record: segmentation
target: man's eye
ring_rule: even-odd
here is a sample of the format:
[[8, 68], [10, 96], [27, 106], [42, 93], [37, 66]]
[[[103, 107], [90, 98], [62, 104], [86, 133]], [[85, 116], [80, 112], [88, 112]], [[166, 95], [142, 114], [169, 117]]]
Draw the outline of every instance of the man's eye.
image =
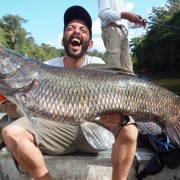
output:
[[67, 26], [67, 30], [72, 30], [76, 27], [73, 26]]
[[81, 31], [83, 33], [87, 33], [89, 31], [85, 28], [82, 28]]
[[71, 27], [69, 27], [67, 28], [68, 32], [69, 30], [73, 30], [75, 28]]

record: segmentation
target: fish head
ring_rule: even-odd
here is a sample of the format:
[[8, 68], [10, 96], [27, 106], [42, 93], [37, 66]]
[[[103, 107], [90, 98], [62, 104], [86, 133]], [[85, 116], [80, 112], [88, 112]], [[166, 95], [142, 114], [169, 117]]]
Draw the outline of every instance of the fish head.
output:
[[8, 95], [18, 91], [22, 91], [25, 88], [31, 85], [38, 76], [38, 73], [37, 66], [35, 66], [33, 59], [28, 58], [21, 55], [16, 52], [6, 48], [4, 46], [0, 45], [0, 93], [5, 94], [3, 95]]

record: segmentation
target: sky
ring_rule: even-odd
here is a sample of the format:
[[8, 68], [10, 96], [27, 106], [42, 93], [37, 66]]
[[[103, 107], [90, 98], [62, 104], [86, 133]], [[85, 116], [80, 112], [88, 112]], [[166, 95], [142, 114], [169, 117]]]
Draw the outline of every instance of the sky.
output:
[[[30, 32], [34, 39], [37, 44], [41, 45], [41, 43], [46, 43], [56, 47], [57, 48], [61, 48], [61, 41], [63, 33], [63, 16], [66, 9], [71, 6], [76, 5], [80, 5], [84, 7], [90, 14], [92, 18], [93, 24], [93, 30], [92, 28], [94, 45], [92, 49], [96, 49], [100, 52], [105, 52], [105, 50], [101, 36], [100, 21], [98, 17], [98, 1], [78, 0], [0, 0], [0, 18], [5, 15], [9, 14], [13, 15], [17, 15], [29, 21], [22, 25], [26, 30], [26, 31]], [[135, 0], [126, 0], [126, 5], [128, 10], [141, 16], [147, 18], [151, 11], [152, 7], [158, 7], [163, 6], [166, 2], [166, 0], [149, 0], [145, 1]], [[144, 28], [139, 28], [135, 30], [130, 30], [128, 38], [136, 37], [146, 32]]]

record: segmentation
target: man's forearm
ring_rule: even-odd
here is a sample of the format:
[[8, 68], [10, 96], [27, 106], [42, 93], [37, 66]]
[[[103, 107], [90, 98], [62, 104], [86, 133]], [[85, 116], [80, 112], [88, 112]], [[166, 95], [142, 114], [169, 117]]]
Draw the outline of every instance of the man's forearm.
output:
[[136, 24], [140, 24], [138, 25], [145, 27], [146, 25], [146, 19], [143, 18], [138, 15], [135, 14], [130, 12], [121, 12], [121, 19], [125, 19]]

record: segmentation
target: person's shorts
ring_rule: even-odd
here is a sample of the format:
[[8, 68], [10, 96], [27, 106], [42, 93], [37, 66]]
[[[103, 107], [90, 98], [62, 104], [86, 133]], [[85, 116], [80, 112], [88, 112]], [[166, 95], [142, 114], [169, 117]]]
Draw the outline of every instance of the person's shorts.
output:
[[124, 32], [122, 28], [114, 23], [110, 23], [110, 25], [106, 26], [102, 31], [102, 37], [104, 44], [106, 48], [107, 64], [114, 66], [133, 72], [133, 66], [131, 57], [129, 52], [128, 39]]
[[62, 124], [58, 122], [51, 121], [40, 118], [36, 118], [34, 119], [38, 122], [35, 128], [33, 128], [27, 118], [23, 117], [22, 117], [10, 124], [13, 125], [17, 125], [24, 128], [28, 131], [34, 135], [35, 139], [37, 145], [44, 154], [56, 155], [67, 154], [79, 151], [83, 152], [96, 153], [98, 152], [98, 150], [93, 148], [87, 141], [82, 131], [80, 126], [70, 125], [66, 124]]
[[[58, 155], [67, 154], [79, 151], [82, 152], [91, 153], [95, 153], [99, 152], [99, 150], [94, 148], [89, 144], [84, 135], [80, 126], [79, 126], [64, 124], [57, 122], [47, 120], [40, 118], [36, 118], [34, 119], [38, 122], [35, 128], [33, 128], [27, 118], [23, 117], [11, 123], [11, 125], [17, 125], [24, 128], [28, 131], [34, 135], [36, 144], [44, 154], [54, 155]], [[119, 132], [120, 128], [125, 125], [131, 124], [135, 124], [134, 120], [132, 118], [128, 118], [128, 120], [126, 119], [122, 126], [114, 130], [112, 132], [115, 136]]]

